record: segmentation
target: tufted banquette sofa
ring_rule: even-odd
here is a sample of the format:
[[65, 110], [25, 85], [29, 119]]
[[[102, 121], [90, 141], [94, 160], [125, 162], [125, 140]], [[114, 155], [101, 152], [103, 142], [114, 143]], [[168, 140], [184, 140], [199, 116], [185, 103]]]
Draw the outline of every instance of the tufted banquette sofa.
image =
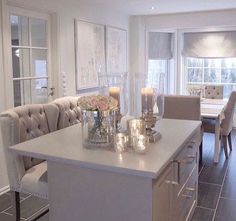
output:
[[55, 100], [51, 103], [42, 105], [42, 104], [25, 105], [8, 110], [0, 114], [0, 122], [2, 137], [2, 143], [7, 166], [7, 169], [10, 186], [10, 190], [12, 190], [12, 194], [14, 210], [15, 220], [20, 220], [20, 199], [19, 194], [20, 192], [29, 193], [44, 199], [48, 199], [47, 170], [47, 163], [41, 159], [37, 159], [25, 156], [19, 156], [12, 153], [9, 148], [12, 145], [26, 141], [55, 131], [72, 125], [78, 123], [80, 118], [80, 110], [77, 105], [78, 101], [78, 97], [64, 97]]

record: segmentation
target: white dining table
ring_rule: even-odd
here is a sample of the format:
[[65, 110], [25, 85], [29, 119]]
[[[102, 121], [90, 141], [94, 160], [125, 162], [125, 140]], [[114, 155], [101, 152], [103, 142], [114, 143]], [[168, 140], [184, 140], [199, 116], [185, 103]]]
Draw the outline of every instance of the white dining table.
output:
[[227, 100], [221, 99], [202, 99], [201, 102], [201, 117], [210, 119], [215, 120], [215, 134], [214, 153], [214, 162], [217, 163], [218, 163], [219, 159], [219, 155], [220, 139], [220, 126], [222, 121], [225, 117], [224, 114], [224, 110], [227, 103]]

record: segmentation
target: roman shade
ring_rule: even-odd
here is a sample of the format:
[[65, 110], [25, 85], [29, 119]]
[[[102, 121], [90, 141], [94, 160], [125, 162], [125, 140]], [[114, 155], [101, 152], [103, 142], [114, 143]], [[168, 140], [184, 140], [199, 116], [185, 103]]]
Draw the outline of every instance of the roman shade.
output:
[[202, 58], [227, 58], [236, 57], [236, 31], [226, 31], [224, 32], [218, 32], [186, 33], [184, 35], [184, 45], [182, 54], [187, 57]]
[[171, 59], [173, 55], [172, 54], [172, 34], [170, 33], [153, 32], [149, 32], [149, 59], [156, 60], [164, 60]]

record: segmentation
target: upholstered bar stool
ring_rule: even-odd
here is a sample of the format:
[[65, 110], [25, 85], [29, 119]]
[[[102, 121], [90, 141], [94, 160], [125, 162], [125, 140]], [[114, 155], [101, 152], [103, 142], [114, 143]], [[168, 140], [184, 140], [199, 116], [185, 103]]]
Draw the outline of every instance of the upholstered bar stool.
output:
[[[163, 118], [175, 119], [190, 120], [194, 120], [201, 121], [200, 97], [201, 96], [188, 96], [174, 95], [164, 96], [164, 113]], [[200, 154], [199, 155], [199, 163], [203, 162], [202, 161], [202, 141], [199, 147]], [[202, 131], [202, 136], [203, 134], [203, 129]]]
[[66, 96], [68, 97], [59, 98], [53, 101], [53, 104], [55, 104], [58, 106], [59, 110], [58, 126], [57, 124], [58, 129], [62, 129], [73, 125], [79, 123], [80, 121], [81, 114], [80, 109], [78, 105], [78, 101], [79, 97], [78, 97]]
[[[225, 109], [224, 114], [225, 118], [222, 121], [220, 131], [221, 137], [223, 144], [224, 151], [225, 153], [225, 157], [228, 158], [228, 144], [229, 142], [229, 146], [230, 150], [232, 150], [231, 131], [232, 133], [233, 125], [233, 120], [234, 112], [236, 101], [236, 91], [233, 91], [230, 96]], [[203, 122], [203, 126], [204, 132], [213, 133], [215, 132], [215, 124], [214, 120], [206, 119], [204, 119]], [[227, 141], [228, 138], [228, 142]]]
[[47, 171], [47, 164], [45, 160], [19, 156], [10, 151], [9, 147], [16, 144], [47, 134], [56, 130], [59, 111], [56, 105], [52, 104], [40, 105], [42, 104], [37, 104], [33, 105], [27, 105], [14, 108], [0, 114], [0, 121], [4, 152], [7, 166], [8, 178], [9, 176], [10, 190], [12, 191], [14, 215], [15, 215], [16, 221], [20, 221], [20, 199], [19, 194], [20, 192], [29, 193], [38, 197], [46, 199], [48, 198]]
[[223, 99], [223, 93], [224, 87], [221, 85], [205, 85], [205, 95], [204, 97], [208, 99]]

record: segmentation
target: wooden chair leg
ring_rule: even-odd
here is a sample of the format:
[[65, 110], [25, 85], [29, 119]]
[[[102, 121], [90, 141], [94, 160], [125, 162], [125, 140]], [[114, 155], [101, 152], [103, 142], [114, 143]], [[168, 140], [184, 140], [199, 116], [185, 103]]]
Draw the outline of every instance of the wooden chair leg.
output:
[[230, 151], [232, 151], [232, 142], [231, 131], [228, 136], [228, 140]]
[[19, 192], [17, 192], [13, 191], [12, 193], [12, 197], [13, 213], [14, 217], [16, 221], [20, 221], [20, 196]]
[[227, 148], [228, 150], [227, 145], [227, 136], [222, 136], [223, 146], [226, 159], [228, 159], [228, 151]]

